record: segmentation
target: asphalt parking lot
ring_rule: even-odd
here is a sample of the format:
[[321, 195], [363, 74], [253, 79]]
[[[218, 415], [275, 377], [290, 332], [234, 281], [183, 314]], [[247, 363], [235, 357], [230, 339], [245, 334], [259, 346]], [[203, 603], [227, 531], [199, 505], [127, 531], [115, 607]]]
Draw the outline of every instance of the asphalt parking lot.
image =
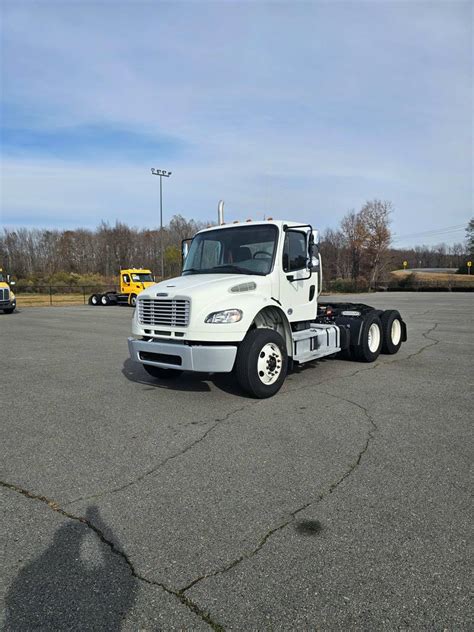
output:
[[356, 297], [381, 308], [399, 308], [408, 325], [409, 339], [397, 356], [381, 356], [374, 365], [327, 359], [290, 374], [281, 392], [269, 400], [252, 400], [240, 392], [230, 376], [185, 376], [173, 384], [155, 381], [126, 358], [131, 309], [114, 307], [25, 308], [16, 314], [0, 317], [2, 349], [0, 364], [2, 436], [1, 449], [2, 564], [0, 569], [3, 627], [8, 630], [205, 630], [388, 630], [397, 629], [472, 630], [468, 599], [472, 561], [468, 548], [471, 520], [469, 481], [471, 459], [473, 318], [474, 293], [395, 293]]

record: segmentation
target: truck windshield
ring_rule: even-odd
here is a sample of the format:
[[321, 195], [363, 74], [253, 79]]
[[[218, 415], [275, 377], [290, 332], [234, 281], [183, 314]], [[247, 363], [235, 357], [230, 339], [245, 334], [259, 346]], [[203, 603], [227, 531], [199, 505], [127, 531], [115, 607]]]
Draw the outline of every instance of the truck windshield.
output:
[[273, 225], [255, 225], [251, 226], [242, 226], [203, 232], [196, 235], [192, 241], [183, 269], [183, 275], [195, 274], [235, 273], [257, 275], [266, 275], [271, 271], [273, 263], [278, 234], [278, 228]]
[[153, 282], [153, 278], [151, 274], [147, 273], [132, 273], [131, 275], [132, 281], [137, 282], [144, 282], [142, 283], [149, 282]]

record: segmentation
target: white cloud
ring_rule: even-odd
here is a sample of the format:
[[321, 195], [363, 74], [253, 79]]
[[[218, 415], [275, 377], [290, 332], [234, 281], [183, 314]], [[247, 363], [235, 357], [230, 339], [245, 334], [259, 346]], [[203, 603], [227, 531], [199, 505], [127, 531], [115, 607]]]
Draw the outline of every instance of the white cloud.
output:
[[[56, 129], [92, 124], [113, 125], [159, 138], [163, 134], [182, 140], [191, 150], [172, 161], [165, 155], [157, 155], [156, 164], [175, 171], [166, 186], [167, 209], [203, 219], [213, 216], [217, 200], [224, 196], [239, 218], [247, 217], [249, 209], [310, 219], [317, 214], [322, 226], [334, 225], [346, 210], [376, 196], [394, 200], [397, 232], [406, 233], [406, 225], [420, 231], [434, 222], [439, 226], [466, 220], [472, 211], [471, 63], [469, 50], [472, 26], [469, 3], [391, 3], [159, 3], [76, 3], [7, 4], [4, 9], [3, 90], [15, 124]], [[156, 218], [156, 200], [147, 162], [126, 163], [122, 156], [110, 155], [110, 165], [96, 164], [4, 155], [1, 202], [9, 224], [17, 217], [40, 223], [61, 223], [64, 210], [79, 223], [93, 224], [102, 218], [129, 220], [131, 212], [137, 223], [146, 224]]]

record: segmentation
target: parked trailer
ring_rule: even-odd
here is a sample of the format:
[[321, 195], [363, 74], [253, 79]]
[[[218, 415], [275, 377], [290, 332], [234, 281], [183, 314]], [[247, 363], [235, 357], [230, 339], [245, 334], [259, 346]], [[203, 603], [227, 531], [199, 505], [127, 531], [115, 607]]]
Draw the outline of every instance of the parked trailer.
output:
[[120, 305], [127, 305], [135, 307], [138, 294], [155, 283], [154, 278], [150, 270], [144, 269], [131, 268], [121, 270], [119, 275], [120, 293], [114, 290], [110, 290], [103, 293], [94, 293], [88, 298], [89, 305], [97, 306]]
[[319, 250], [319, 233], [308, 224], [286, 221], [268, 221], [225, 224], [220, 203], [219, 226], [199, 231], [192, 240], [183, 241], [183, 270], [181, 276], [149, 287], [138, 296], [132, 327], [133, 336], [128, 339], [130, 355], [153, 377], [164, 379], [176, 378], [184, 371], [219, 373], [233, 373], [243, 389], [256, 398], [270, 397], [280, 390], [290, 367], [340, 353], [357, 361], [374, 362], [381, 353], [394, 354], [407, 339], [407, 328], [399, 312], [395, 310], [382, 311], [365, 304], [319, 301], [322, 279], [322, 262]]

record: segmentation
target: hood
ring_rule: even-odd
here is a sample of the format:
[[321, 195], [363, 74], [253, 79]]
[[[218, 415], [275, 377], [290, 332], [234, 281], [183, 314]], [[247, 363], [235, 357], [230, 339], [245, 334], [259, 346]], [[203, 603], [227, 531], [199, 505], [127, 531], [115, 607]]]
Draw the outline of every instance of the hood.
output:
[[146, 289], [139, 295], [144, 298], [155, 298], [157, 293], [167, 294], [171, 299], [175, 296], [185, 295], [202, 291], [206, 293], [209, 289], [227, 291], [232, 287], [244, 283], [253, 282], [257, 285], [257, 289], [264, 283], [266, 283], [265, 277], [252, 275], [236, 274], [193, 274], [165, 280]]

